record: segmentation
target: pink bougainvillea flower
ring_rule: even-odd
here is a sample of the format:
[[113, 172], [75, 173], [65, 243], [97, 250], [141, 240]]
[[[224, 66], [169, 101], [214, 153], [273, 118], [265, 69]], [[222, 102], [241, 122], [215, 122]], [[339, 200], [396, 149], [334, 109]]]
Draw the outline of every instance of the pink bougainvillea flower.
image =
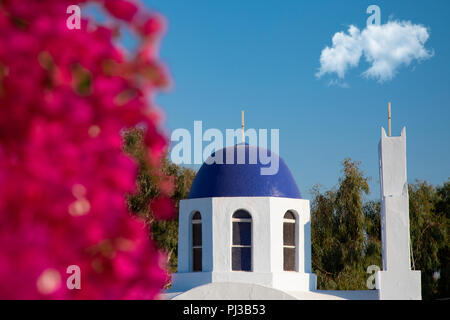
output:
[[[74, 4], [84, 4], [92, 1], [52, 0], [29, 1], [17, 0], [2, 0], [0, 4], [0, 299], [155, 299], [169, 278], [160, 254], [152, 241], [145, 223], [128, 212], [124, 195], [134, 189], [137, 170], [136, 163], [122, 153], [122, 135], [124, 129], [143, 124], [146, 129], [145, 144], [149, 151], [149, 161], [156, 173], [159, 169], [160, 158], [167, 146], [167, 138], [161, 133], [159, 119], [151, 97], [168, 82], [167, 72], [157, 57], [157, 40], [163, 30], [161, 22], [132, 0], [96, 0], [115, 18], [120, 19], [141, 37], [141, 45], [134, 56], [127, 58], [113, 40], [114, 30], [82, 17], [80, 29], [67, 29], [67, 7]], [[166, 219], [173, 215], [173, 204], [167, 194], [172, 189], [164, 182], [160, 189], [161, 197], [150, 204], [157, 218]], [[77, 265], [81, 272], [81, 289], [67, 288], [67, 267]]]
[[138, 8], [136, 4], [131, 1], [127, 0], [104, 0], [104, 6], [114, 17], [130, 22], [137, 13], [138, 12]]
[[166, 220], [171, 219], [174, 217], [175, 210], [174, 209], [174, 204], [172, 199], [167, 197], [159, 197], [154, 199], [153, 199], [150, 204], [151, 209], [154, 214], [155, 218], [162, 220]]
[[154, 15], [152, 16], [147, 18], [143, 24], [139, 26], [138, 27], [141, 33], [147, 36], [151, 36], [160, 34], [164, 32], [165, 30], [166, 25], [165, 20], [160, 16]]

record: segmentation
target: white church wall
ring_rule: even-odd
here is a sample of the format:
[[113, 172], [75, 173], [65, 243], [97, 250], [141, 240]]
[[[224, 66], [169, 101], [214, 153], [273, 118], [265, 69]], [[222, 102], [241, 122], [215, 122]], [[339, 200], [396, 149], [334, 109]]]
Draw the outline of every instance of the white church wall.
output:
[[252, 218], [252, 272], [270, 272], [270, 257], [270, 239], [269, 218], [269, 199], [264, 197], [218, 197], [213, 199], [213, 237], [215, 240], [213, 246], [214, 258], [214, 272], [231, 272], [232, 268], [231, 261], [232, 227], [232, 216], [235, 211], [242, 209], [248, 211]]
[[295, 300], [295, 298], [289, 294], [279, 290], [255, 284], [245, 283], [216, 282], [201, 286], [200, 286], [186, 292], [178, 293], [173, 293], [167, 297], [176, 300]]
[[284, 271], [282, 272], [272, 273], [272, 287], [285, 291], [308, 291], [316, 289], [316, 275], [311, 273], [303, 273], [288, 271]]
[[380, 300], [421, 300], [421, 272], [412, 270], [396, 271], [385, 270], [376, 272], [376, 288], [379, 290]]
[[212, 248], [213, 241], [212, 238], [212, 198], [202, 198], [198, 199], [180, 200], [179, 221], [178, 248], [178, 273], [192, 272], [192, 252], [191, 248], [192, 240], [192, 231], [191, 220], [192, 214], [196, 211], [200, 212], [202, 220], [202, 269], [205, 271], [211, 271], [213, 263]]
[[271, 197], [270, 200], [270, 206], [271, 218], [270, 222], [271, 226], [271, 232], [273, 239], [271, 243], [272, 258], [271, 259], [272, 266], [271, 270], [274, 272], [283, 272], [283, 219], [284, 215], [288, 210], [293, 211], [296, 217], [296, 271], [302, 273], [311, 273], [311, 237], [310, 214], [310, 209], [309, 200]]
[[171, 288], [166, 292], [170, 293], [179, 292], [184, 292], [196, 287], [207, 284], [212, 282], [212, 272], [188, 272], [184, 273], [182, 272], [172, 273], [172, 284]]
[[216, 282], [196, 287], [185, 292], [178, 292], [166, 293], [161, 295], [162, 299], [185, 300], [378, 300], [378, 290], [356, 290], [352, 291], [340, 290], [295, 291], [285, 291], [256, 284], [248, 283]]
[[[304, 272], [311, 269], [309, 200], [269, 197], [220, 197], [214, 198], [190, 199], [180, 201], [179, 246], [179, 266], [178, 273], [173, 275], [173, 290], [184, 291], [209, 282], [222, 282], [253, 283], [285, 290], [314, 290], [316, 286], [316, 279], [314, 274]], [[232, 246], [232, 214], [241, 209], [248, 211], [252, 218], [252, 272], [233, 271], [231, 250]], [[297, 272], [283, 270], [283, 222], [284, 214], [291, 209], [296, 216], [296, 260]], [[192, 272], [191, 235], [191, 218], [194, 211], [199, 211], [202, 217], [203, 251], [203, 272]]]
[[286, 292], [289, 294], [299, 300], [379, 300], [379, 290], [318, 290], [316, 291], [292, 292]]

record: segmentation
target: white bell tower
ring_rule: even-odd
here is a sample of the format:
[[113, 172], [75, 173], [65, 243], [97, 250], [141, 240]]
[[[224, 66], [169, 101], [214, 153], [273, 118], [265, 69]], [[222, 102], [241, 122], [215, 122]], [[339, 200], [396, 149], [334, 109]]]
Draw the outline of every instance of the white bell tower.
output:
[[390, 137], [390, 120], [389, 122], [389, 136], [387, 136], [385, 130], [381, 127], [381, 139], [379, 145], [379, 161], [381, 193], [381, 234], [383, 271], [377, 271], [376, 286], [379, 291], [379, 299], [384, 300], [408, 299], [421, 300], [421, 272], [411, 270], [410, 255], [410, 237], [409, 202], [406, 163], [406, 127], [403, 128], [399, 137]]

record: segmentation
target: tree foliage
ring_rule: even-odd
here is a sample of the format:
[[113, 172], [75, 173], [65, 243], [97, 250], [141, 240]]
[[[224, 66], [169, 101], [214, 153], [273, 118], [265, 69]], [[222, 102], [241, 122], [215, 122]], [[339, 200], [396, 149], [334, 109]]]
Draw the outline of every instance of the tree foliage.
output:
[[380, 265], [380, 243], [376, 240], [379, 236], [379, 230], [376, 226], [378, 217], [377, 211], [379, 207], [376, 202], [363, 203], [363, 196], [369, 193], [368, 179], [359, 168], [359, 162], [354, 162], [346, 158], [343, 162], [343, 175], [339, 180], [337, 187], [322, 193], [317, 186], [313, 190], [314, 198], [312, 202], [311, 220], [312, 228], [312, 262], [314, 271], [318, 277], [318, 289], [331, 289], [348, 290], [365, 289], [367, 276], [366, 271], [367, 266], [371, 264]]
[[[171, 272], [176, 272], [177, 268], [178, 221], [178, 217], [179, 201], [188, 197], [191, 185], [195, 176], [195, 171], [191, 169], [182, 167], [172, 163], [166, 157], [162, 159], [162, 163], [159, 172], [152, 172], [152, 166], [149, 166], [146, 156], [145, 148], [142, 143], [142, 129], [136, 128], [128, 131], [125, 135], [125, 151], [138, 160], [139, 166], [139, 171], [137, 181], [137, 191], [128, 196], [128, 204], [131, 211], [145, 218], [151, 231], [152, 237], [160, 247], [167, 253]], [[160, 184], [165, 185], [164, 180], [167, 186], [175, 186], [170, 192], [173, 203], [175, 207], [175, 214], [172, 219], [155, 219], [155, 215], [160, 214], [152, 210], [151, 203], [160, 196]]]
[[421, 271], [422, 279], [422, 294], [424, 299], [450, 297], [449, 286], [449, 266], [448, 262], [449, 256], [449, 210], [450, 202], [449, 193], [450, 183], [446, 182], [442, 187], [435, 187], [423, 181], [417, 181], [409, 186], [409, 205], [411, 233], [412, 253], [412, 263], [414, 268]]

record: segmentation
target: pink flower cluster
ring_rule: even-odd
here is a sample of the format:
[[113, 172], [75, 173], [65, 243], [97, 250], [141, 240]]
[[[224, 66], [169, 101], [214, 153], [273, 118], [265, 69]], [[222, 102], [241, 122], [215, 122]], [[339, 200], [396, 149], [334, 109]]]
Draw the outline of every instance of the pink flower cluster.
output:
[[[157, 166], [166, 146], [166, 140], [159, 130], [159, 118], [149, 97], [168, 82], [165, 70], [156, 56], [158, 40], [164, 26], [161, 18], [144, 10], [129, 0], [105, 0], [96, 2], [118, 21], [134, 30], [141, 38], [141, 44], [134, 56], [123, 51], [114, 43], [115, 29], [82, 18], [81, 29], [69, 30], [66, 25], [68, 6], [88, 2], [68, 0], [1, 0], [0, 5], [0, 299], [155, 299], [168, 278], [165, 268], [165, 258], [156, 248], [149, 238], [148, 230], [143, 221], [132, 216], [128, 211], [124, 196], [135, 189], [137, 165], [122, 152], [122, 129], [139, 125], [145, 127], [145, 141], [153, 164]], [[81, 268], [81, 289], [69, 290], [66, 285], [67, 269], [72, 264]], [[174, 211], [167, 207], [170, 201], [163, 199], [152, 204], [152, 209], [158, 211], [158, 203], [161, 203], [163, 214]]]

